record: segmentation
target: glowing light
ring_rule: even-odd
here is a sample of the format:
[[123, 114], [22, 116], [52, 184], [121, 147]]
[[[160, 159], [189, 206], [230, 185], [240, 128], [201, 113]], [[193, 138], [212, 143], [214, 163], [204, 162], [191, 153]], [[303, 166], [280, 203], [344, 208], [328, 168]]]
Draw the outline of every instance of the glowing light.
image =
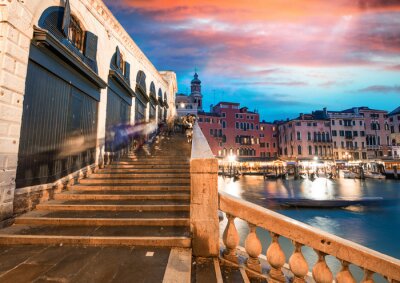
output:
[[181, 108], [185, 108], [185, 104], [182, 102], [180, 105]]
[[232, 162], [236, 161], [236, 155], [229, 155], [228, 157], [228, 161]]

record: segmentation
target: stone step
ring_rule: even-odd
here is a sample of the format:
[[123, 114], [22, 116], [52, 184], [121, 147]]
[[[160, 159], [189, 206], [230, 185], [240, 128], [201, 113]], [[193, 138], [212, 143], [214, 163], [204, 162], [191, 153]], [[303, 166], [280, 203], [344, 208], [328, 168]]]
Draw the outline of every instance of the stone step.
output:
[[189, 165], [177, 164], [130, 164], [126, 165], [122, 164], [110, 164], [105, 167], [105, 168], [110, 169], [176, 169], [174, 170], [185, 169], [190, 170], [190, 169]]
[[190, 236], [189, 226], [124, 226], [126, 225], [118, 226], [107, 226], [93, 225], [89, 226], [85, 225], [66, 226], [54, 225], [23, 225], [15, 224], [0, 231], [0, 235], [31, 235], [66, 236], [88, 236], [111, 237], [117, 238], [122, 237], [186, 237]]
[[127, 161], [144, 162], [148, 162], [146, 161], [153, 162], [165, 162], [163, 161], [172, 162], [182, 162], [186, 163], [190, 162], [190, 158], [182, 155], [181, 153], [178, 153], [174, 156], [153, 156], [133, 157], [123, 157], [118, 160], [114, 160], [117, 162], [118, 161]]
[[158, 190], [167, 191], [190, 191], [190, 185], [184, 184], [179, 184], [174, 183], [170, 184], [160, 184], [156, 185], [144, 184], [105, 184], [107, 185], [101, 184], [92, 185], [88, 184], [86, 185], [78, 184], [71, 187], [70, 188], [71, 191], [100, 191], [104, 190], [109, 191], [160, 191]]
[[68, 210], [91, 211], [190, 211], [190, 205], [182, 204], [163, 204], [165, 205], [155, 204], [151, 205], [147, 204], [94, 204], [71, 204], [55, 203], [47, 202], [36, 206], [36, 209], [41, 210], [50, 210], [54, 211], [59, 210]]
[[149, 168], [145, 169], [145, 168], [140, 169], [136, 168], [127, 168], [123, 169], [119, 168], [106, 168], [104, 169], [100, 169], [95, 173], [100, 174], [121, 174], [121, 173], [125, 174], [129, 174], [136, 173], [136, 174], [141, 173], [146, 173], [163, 174], [176, 173], [180, 174], [185, 173], [190, 173], [188, 168], [181, 168], [173, 169], [175, 168], [170, 169], [166, 168]]
[[136, 166], [145, 165], [176, 165], [189, 166], [189, 161], [169, 160], [158, 160], [160, 161], [154, 160], [142, 160], [138, 161], [131, 160], [127, 161], [122, 161], [114, 162], [110, 165], [138, 165]]
[[108, 178], [102, 179], [92, 179], [90, 178], [82, 179], [78, 182], [81, 184], [94, 184], [92, 185], [99, 184], [106, 185], [127, 184], [162, 184], [172, 184], [170, 183], [179, 184], [183, 184], [190, 185], [190, 179], [188, 178], [178, 178], [171, 177], [167, 178], [156, 178], [158, 179], [152, 178], [143, 178], [137, 179], [139, 178], [133, 179], [129, 178], [119, 179], [112, 179]]
[[112, 200], [108, 199], [104, 200], [100, 199], [100, 200], [94, 199], [96, 200], [87, 199], [89, 200], [52, 200], [45, 203], [52, 204], [62, 204], [85, 205], [176, 205], [189, 204], [189, 201], [186, 199], [140, 199], [124, 200], [126, 199], [118, 200]]
[[34, 245], [60, 245], [99, 246], [141, 246], [164, 247], [174, 247], [191, 248], [191, 237], [115, 237], [93, 236], [72, 236], [32, 235], [4, 235], [0, 234], [0, 245], [28, 245], [26, 244]]
[[20, 217], [40, 218], [38, 217], [55, 218], [82, 218], [89, 219], [93, 218], [112, 219], [132, 219], [130, 218], [139, 219], [166, 219], [170, 218], [179, 219], [189, 219], [189, 211], [98, 211], [76, 210], [68, 211], [70, 210], [49, 211], [51, 210], [35, 210], [25, 214]]
[[[74, 190], [72, 189], [66, 192], [63, 192], [63, 194], [86, 195], [126, 195], [131, 196], [129, 195], [136, 196], [148, 195], [150, 196], [157, 195], [171, 197], [175, 195], [178, 195], [190, 197], [190, 191], [188, 190], [153, 190]], [[56, 199], [57, 195], [55, 195]]]
[[188, 218], [80, 218], [76, 217], [68, 218], [42, 217], [34, 217], [22, 216], [15, 219], [15, 224], [34, 225], [49, 225], [72, 226], [189, 226], [190, 222]]
[[108, 178], [112, 179], [119, 178], [168, 178], [187, 178], [191, 177], [189, 172], [180, 173], [182, 172], [162, 173], [155, 172], [151, 173], [142, 172], [132, 173], [110, 173], [96, 172], [98, 173], [91, 174], [89, 178], [90, 179], [101, 179]]
[[[162, 152], [164, 151], [160, 150], [156, 152], [152, 152], [155, 153], [150, 155], [140, 154], [131, 154], [133, 153], [127, 154], [125, 158], [129, 158], [148, 159], [160, 158], [175, 159], [173, 158], [183, 159], [187, 160], [190, 152], [188, 151], [177, 152], [176, 154], [170, 154], [164, 153]], [[183, 153], [187, 153], [187, 155], [185, 154]], [[174, 153], [176, 150], [175, 148]]]
[[120, 195], [114, 194], [81, 194], [65, 193], [60, 194], [56, 194], [54, 198], [56, 200], [190, 200], [190, 195], [186, 194], [170, 194], [172, 195], [164, 194], [148, 194], [132, 195], [124, 194]]

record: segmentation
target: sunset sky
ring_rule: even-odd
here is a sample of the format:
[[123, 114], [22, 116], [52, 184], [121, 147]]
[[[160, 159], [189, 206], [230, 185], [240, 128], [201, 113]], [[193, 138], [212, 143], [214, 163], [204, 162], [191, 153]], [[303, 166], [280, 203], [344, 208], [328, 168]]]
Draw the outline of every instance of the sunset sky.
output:
[[196, 68], [202, 81], [205, 110], [209, 110], [209, 105], [221, 101], [240, 102], [251, 110], [258, 109], [262, 119], [269, 121], [276, 119], [293, 118], [301, 112], [307, 113], [326, 106], [330, 110], [339, 110], [354, 106], [367, 106], [391, 111], [400, 105], [400, 0], [252, 0], [248, 1], [224, 0], [181, 1], [177, 0], [105, 0], [107, 5], [142, 50], [159, 70], [174, 70], [178, 75], [179, 92], [186, 93], [190, 91], [190, 81]]

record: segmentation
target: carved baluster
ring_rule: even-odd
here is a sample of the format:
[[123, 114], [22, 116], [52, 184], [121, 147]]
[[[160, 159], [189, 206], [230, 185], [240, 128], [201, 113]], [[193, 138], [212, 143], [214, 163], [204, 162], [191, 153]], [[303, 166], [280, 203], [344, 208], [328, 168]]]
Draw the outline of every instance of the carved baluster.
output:
[[308, 271], [308, 265], [306, 260], [303, 255], [301, 250], [302, 244], [295, 242], [293, 242], [295, 248], [289, 260], [289, 263], [290, 269], [294, 275], [294, 279], [293, 282], [296, 283], [301, 283], [305, 282], [305, 276], [307, 275]]
[[77, 180], [78, 184], [80, 180], [84, 178], [84, 174], [82, 170], [79, 170], [77, 178]]
[[316, 282], [317, 283], [332, 283], [333, 277], [332, 273], [326, 263], [325, 258], [325, 254], [322, 252], [315, 250], [318, 256], [318, 260], [314, 267], [313, 266], [312, 273], [313, 277]]
[[223, 254], [224, 258], [228, 260], [233, 262], [238, 263], [238, 258], [236, 253], [236, 249], [239, 243], [239, 236], [236, 228], [234, 222], [235, 217], [229, 214], [226, 214], [228, 221], [226, 228], [223, 234], [223, 241], [226, 248]]
[[256, 233], [256, 225], [249, 223], [248, 224], [250, 231], [246, 239], [245, 243], [245, 247], [246, 251], [249, 256], [249, 257], [246, 262], [247, 267], [257, 272], [261, 272], [261, 266], [260, 262], [258, 258], [262, 251], [262, 246], [260, 241]]
[[349, 269], [349, 262], [348, 262], [341, 260], [341, 269], [336, 276], [336, 281], [339, 283], [354, 283], [356, 282]]
[[90, 166], [87, 166], [86, 175], [86, 177], [88, 177], [92, 174], [92, 170]]
[[272, 241], [270, 245], [267, 250], [266, 256], [268, 261], [271, 266], [271, 269], [269, 274], [272, 279], [281, 282], [285, 282], [285, 278], [283, 273], [281, 269], [285, 263], [285, 255], [283, 251], [280, 246], [278, 239], [279, 239], [279, 235], [272, 232], [270, 232], [271, 237]]
[[64, 186], [62, 182], [60, 181], [59, 181], [55, 183], [53, 187], [54, 189], [54, 193], [61, 193], [63, 189]]
[[362, 280], [361, 283], [374, 283], [373, 277], [372, 277], [374, 273], [375, 272], [369, 271], [371, 270], [364, 269], [364, 275]]

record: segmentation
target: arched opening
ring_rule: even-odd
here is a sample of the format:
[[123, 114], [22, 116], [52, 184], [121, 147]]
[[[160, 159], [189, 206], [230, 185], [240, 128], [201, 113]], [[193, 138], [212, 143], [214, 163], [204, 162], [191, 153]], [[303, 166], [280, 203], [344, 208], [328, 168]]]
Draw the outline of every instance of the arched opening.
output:
[[147, 96], [146, 87], [146, 77], [145, 73], [141, 70], [139, 70], [136, 76], [136, 87], [135, 91], [136, 95], [135, 108], [135, 123], [142, 122], [140, 121], [145, 121], [146, 117], [146, 112], [147, 104], [149, 101], [149, 97]]
[[129, 63], [124, 60], [124, 56], [121, 54], [118, 45], [114, 54], [111, 59], [107, 93], [106, 125], [106, 135], [105, 152], [116, 152], [128, 147], [131, 141], [127, 134], [124, 131], [124, 125], [130, 124], [131, 116], [131, 112], [132, 100], [135, 94], [133, 90], [131, 89], [129, 81]]
[[97, 75], [97, 36], [83, 28], [78, 19], [72, 15], [69, 8], [53, 6], [45, 10], [39, 20], [39, 29], [34, 27], [34, 36], [30, 48], [23, 108], [16, 179], [16, 188], [56, 182], [55, 181], [95, 162], [97, 134], [98, 104], [100, 97], [100, 89], [106, 87], [106, 83]]
[[156, 107], [158, 103], [157, 104], [157, 99], [155, 86], [154, 82], [151, 82], [150, 87], [150, 106], [149, 117], [150, 121], [151, 121], [155, 120], [156, 116]]

